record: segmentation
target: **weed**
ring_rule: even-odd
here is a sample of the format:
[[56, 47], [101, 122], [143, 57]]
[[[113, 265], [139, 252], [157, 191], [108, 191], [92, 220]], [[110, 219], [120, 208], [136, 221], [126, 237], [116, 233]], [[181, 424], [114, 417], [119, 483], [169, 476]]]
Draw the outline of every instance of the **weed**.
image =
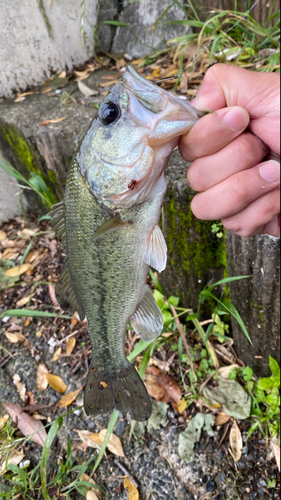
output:
[[57, 201], [43, 179], [37, 174], [32, 171], [28, 180], [7, 161], [3, 159], [0, 154], [0, 167], [18, 181], [21, 188], [34, 191], [39, 197], [45, 206], [49, 208]]

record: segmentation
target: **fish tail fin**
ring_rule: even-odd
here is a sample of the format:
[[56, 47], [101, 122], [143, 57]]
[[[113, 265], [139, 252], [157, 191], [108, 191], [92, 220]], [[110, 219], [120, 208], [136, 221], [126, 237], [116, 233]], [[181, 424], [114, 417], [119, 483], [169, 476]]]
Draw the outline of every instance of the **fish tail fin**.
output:
[[84, 394], [84, 407], [87, 415], [91, 415], [106, 414], [115, 409], [123, 413], [129, 412], [132, 419], [140, 421], [146, 420], [150, 417], [152, 409], [151, 401], [144, 384], [133, 366], [128, 362], [114, 373], [103, 372], [96, 370], [91, 366], [89, 372]]

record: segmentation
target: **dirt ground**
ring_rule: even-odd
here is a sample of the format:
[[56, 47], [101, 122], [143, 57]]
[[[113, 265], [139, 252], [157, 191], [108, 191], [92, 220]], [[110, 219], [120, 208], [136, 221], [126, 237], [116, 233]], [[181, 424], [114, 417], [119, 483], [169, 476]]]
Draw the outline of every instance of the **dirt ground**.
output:
[[[280, 476], [275, 462], [261, 432], [257, 431], [246, 442], [246, 434], [250, 424], [245, 421], [237, 421], [244, 441], [242, 456], [238, 462], [234, 462], [229, 447], [229, 433], [232, 420], [214, 427], [214, 436], [210, 437], [204, 431], [195, 446], [195, 460], [188, 464], [178, 456], [179, 433], [185, 429], [187, 423], [199, 410], [195, 403], [181, 414], [176, 411], [170, 401], [165, 418], [157, 425], [146, 430], [137, 426], [129, 442], [131, 423], [128, 417], [120, 415], [114, 432], [120, 439], [126, 456], [122, 458], [108, 452], [92, 478], [105, 490], [104, 499], [128, 499], [128, 490], [124, 488], [124, 477], [127, 473], [135, 479], [142, 500], [181, 500], [206, 499], [226, 500], [239, 499], [244, 500], [277, 499]], [[78, 464], [97, 456], [97, 450], [81, 447], [81, 440], [76, 430], [87, 430], [95, 434], [107, 426], [108, 416], [95, 418], [87, 417], [82, 407], [82, 389], [73, 403], [66, 408], [58, 408], [62, 394], [49, 386], [43, 391], [37, 379], [38, 367], [43, 364], [50, 373], [60, 377], [66, 385], [66, 394], [81, 388], [85, 382], [91, 349], [86, 322], [79, 322], [77, 318], [21, 318], [4, 316], [0, 321], [1, 348], [0, 353], [0, 402], [25, 406], [28, 414], [42, 418], [42, 422], [46, 424], [69, 410], [77, 408], [74, 412], [65, 417], [50, 455], [48, 472], [50, 480], [57, 469], [57, 461], [65, 457], [68, 437], [72, 446], [72, 452]], [[38, 225], [34, 216], [29, 216], [27, 221], [20, 217], [3, 225], [0, 229], [0, 254], [2, 265], [0, 314], [9, 309], [26, 308], [36, 311], [48, 311], [56, 314], [60, 311], [53, 303], [53, 285], [62, 268], [64, 257], [53, 233], [49, 232], [48, 222], [42, 221]], [[29, 245], [26, 258], [27, 270], [14, 281], [3, 273], [3, 260], [12, 260], [17, 265]], [[30, 441], [24, 447], [24, 453], [34, 467], [40, 461], [42, 447]], [[181, 383], [176, 356], [168, 373], [180, 387]], [[267, 489], [268, 479], [276, 481], [276, 488]], [[161, 352], [155, 352], [154, 357], [161, 367]], [[127, 353], [133, 349], [130, 337], [126, 343]], [[69, 342], [70, 338], [77, 340], [71, 351]], [[15, 374], [24, 387], [15, 384]], [[70, 497], [78, 500], [81, 496], [77, 493]], [[1, 416], [8, 412], [1, 405]], [[32, 239], [37, 230], [43, 233]], [[193, 340], [187, 336], [188, 343]], [[167, 352], [168, 359], [172, 352]], [[21, 436], [20, 430], [15, 435]]]

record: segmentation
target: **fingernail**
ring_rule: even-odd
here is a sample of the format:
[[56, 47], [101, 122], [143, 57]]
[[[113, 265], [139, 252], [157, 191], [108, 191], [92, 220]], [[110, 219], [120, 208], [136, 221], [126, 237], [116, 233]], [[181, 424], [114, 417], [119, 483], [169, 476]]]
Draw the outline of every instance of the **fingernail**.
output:
[[190, 105], [195, 106], [195, 104], [196, 104], [198, 100], [197, 96], [196, 95], [194, 99], [190, 101]]
[[268, 182], [275, 182], [279, 180], [280, 180], [280, 163], [274, 160], [270, 160], [265, 162], [260, 166], [260, 176]]
[[226, 114], [223, 119], [223, 120], [225, 124], [229, 129], [230, 130], [234, 132], [238, 132], [244, 130], [247, 126], [249, 122], [249, 118], [246, 111], [245, 111], [240, 108], [234, 108], [229, 111]]

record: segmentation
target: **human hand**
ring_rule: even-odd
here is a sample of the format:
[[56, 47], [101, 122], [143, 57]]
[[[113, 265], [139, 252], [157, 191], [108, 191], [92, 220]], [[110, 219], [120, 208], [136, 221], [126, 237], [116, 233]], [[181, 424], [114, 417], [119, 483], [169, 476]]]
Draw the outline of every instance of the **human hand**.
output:
[[250, 236], [258, 234], [267, 234], [280, 237], [280, 91], [279, 75], [274, 73], [257, 73], [226, 64], [216, 64], [208, 70], [196, 98], [192, 103], [197, 109], [217, 111], [201, 118], [187, 134], [180, 139], [179, 150], [184, 159], [193, 162], [188, 171], [188, 180], [191, 187], [200, 193], [193, 198], [191, 208], [197, 218], [208, 220], [221, 219], [224, 226], [231, 231], [241, 236]]

